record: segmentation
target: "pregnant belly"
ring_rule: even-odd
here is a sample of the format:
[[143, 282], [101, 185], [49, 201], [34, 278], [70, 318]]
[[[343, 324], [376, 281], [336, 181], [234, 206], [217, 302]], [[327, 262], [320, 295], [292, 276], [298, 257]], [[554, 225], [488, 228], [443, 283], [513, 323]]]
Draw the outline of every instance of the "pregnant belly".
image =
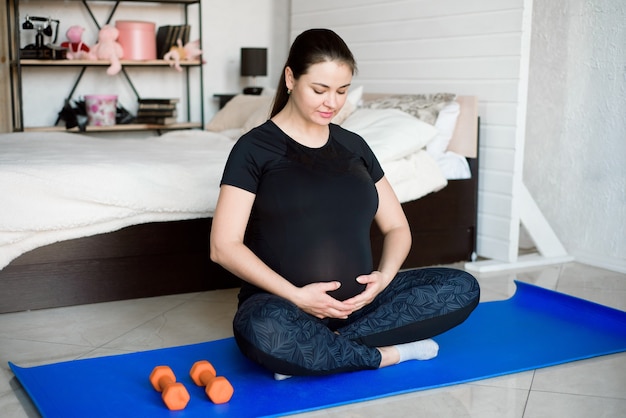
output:
[[274, 241], [258, 239], [250, 240], [249, 244], [252, 250], [256, 254], [270, 267], [297, 287], [303, 287], [312, 283], [331, 282], [336, 281], [341, 283], [340, 288], [328, 294], [339, 300], [345, 300], [363, 292], [366, 286], [356, 282], [357, 277], [371, 273], [373, 269], [373, 263], [368, 228], [362, 235], [342, 231], [329, 233], [327, 229], [319, 233], [308, 230], [304, 233], [300, 231], [290, 233], [287, 240], [283, 239]]
[[340, 288], [334, 291], [327, 293], [336, 299], [343, 301], [352, 297], [360, 293], [364, 290], [366, 286], [361, 284], [356, 281], [356, 276], [352, 280], [343, 280]]
[[353, 247], [352, 251], [346, 251], [334, 252], [326, 251], [324, 255], [318, 258], [314, 255], [321, 255], [309, 251], [307, 257], [290, 257], [288, 262], [282, 264], [282, 270], [285, 277], [297, 286], [301, 287], [311, 283], [337, 281], [341, 283], [340, 289], [327, 293], [339, 300], [345, 300], [363, 292], [366, 286], [357, 282], [356, 278], [361, 275], [372, 273], [371, 252], [356, 252]]

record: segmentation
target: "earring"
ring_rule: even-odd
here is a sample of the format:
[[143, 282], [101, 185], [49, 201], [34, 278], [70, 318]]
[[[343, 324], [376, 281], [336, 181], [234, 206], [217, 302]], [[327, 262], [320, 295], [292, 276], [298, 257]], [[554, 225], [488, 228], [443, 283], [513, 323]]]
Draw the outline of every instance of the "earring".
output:
[[291, 89], [287, 89], [287, 94], [290, 95], [291, 95], [292, 91]]

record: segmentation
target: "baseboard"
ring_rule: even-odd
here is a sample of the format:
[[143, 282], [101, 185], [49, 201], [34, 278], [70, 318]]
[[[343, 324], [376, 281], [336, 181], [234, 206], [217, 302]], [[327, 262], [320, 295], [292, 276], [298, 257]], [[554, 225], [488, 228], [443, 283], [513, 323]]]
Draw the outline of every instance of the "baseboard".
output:
[[486, 273], [520, 269], [565, 263], [574, 261], [574, 257], [568, 255], [553, 257], [546, 257], [536, 253], [517, 257], [519, 258], [514, 262], [505, 262], [497, 260], [484, 260], [473, 262], [469, 262], [464, 265], [464, 269], [470, 272], [477, 273]]
[[599, 256], [596, 254], [574, 254], [575, 258], [577, 262], [588, 265], [612, 271], [626, 274], [626, 260]]

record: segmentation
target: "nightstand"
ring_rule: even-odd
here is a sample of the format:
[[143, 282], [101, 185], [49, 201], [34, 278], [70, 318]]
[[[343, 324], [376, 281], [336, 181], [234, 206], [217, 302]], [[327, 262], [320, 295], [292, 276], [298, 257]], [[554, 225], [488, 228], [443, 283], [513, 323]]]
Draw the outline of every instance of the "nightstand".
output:
[[213, 97], [218, 99], [219, 101], [219, 108], [222, 109], [226, 104], [230, 100], [237, 95], [236, 93], [234, 94], [214, 94]]

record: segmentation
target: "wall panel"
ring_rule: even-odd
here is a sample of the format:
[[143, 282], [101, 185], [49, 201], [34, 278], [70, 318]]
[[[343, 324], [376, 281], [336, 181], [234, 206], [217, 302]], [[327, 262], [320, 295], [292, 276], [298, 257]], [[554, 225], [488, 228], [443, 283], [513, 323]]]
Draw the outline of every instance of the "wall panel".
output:
[[389, 48], [388, 43], [381, 41], [372, 41], [365, 43], [354, 43], [350, 45], [351, 49], [360, 61], [390, 59], [398, 59], [398, 51], [401, 51], [400, 57], [407, 59], [421, 58], [425, 59], [432, 58], [464, 58], [468, 56], [468, 50], [472, 49], [473, 56], [489, 56], [496, 55], [505, 57], [511, 50], [518, 47], [519, 36], [515, 34], [491, 34], [487, 35], [466, 36], [450, 38], [436, 38], [405, 40], [394, 41], [395, 48]]

